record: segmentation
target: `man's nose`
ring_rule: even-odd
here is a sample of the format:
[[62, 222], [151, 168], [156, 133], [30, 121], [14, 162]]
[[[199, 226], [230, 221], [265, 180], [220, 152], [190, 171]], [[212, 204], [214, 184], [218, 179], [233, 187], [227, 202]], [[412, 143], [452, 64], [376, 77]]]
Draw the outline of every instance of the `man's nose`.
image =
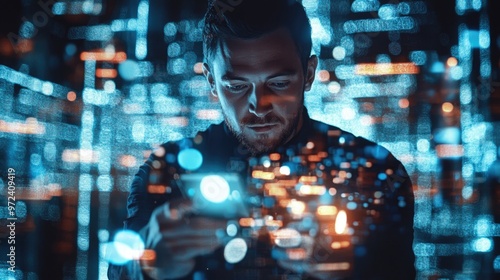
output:
[[272, 111], [273, 107], [272, 100], [272, 93], [268, 91], [265, 87], [261, 86], [254, 86], [251, 93], [249, 97], [249, 111], [253, 114], [259, 117], [263, 117]]

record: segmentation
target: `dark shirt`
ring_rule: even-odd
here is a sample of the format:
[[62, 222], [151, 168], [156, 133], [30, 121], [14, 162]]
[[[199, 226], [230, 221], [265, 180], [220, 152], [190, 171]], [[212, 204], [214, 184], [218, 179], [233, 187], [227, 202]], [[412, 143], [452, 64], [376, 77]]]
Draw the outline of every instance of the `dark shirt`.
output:
[[[315, 262], [332, 265], [349, 263], [348, 268], [339, 274], [350, 279], [415, 279], [414, 256], [412, 249], [414, 202], [411, 182], [402, 164], [385, 148], [363, 138], [355, 136], [338, 128], [310, 119], [305, 109], [303, 126], [299, 133], [285, 145], [266, 155], [251, 155], [229, 130], [224, 123], [213, 125], [195, 137], [164, 144], [160, 152], [152, 154], [145, 164], [141, 166], [133, 180], [128, 201], [128, 217], [124, 222], [125, 228], [138, 231], [147, 224], [154, 209], [166, 202], [183, 196], [177, 185], [178, 174], [191, 173], [179, 164], [178, 153], [185, 149], [195, 149], [201, 152], [203, 159], [202, 165], [194, 172], [207, 173], [238, 173], [247, 184], [248, 191], [255, 196], [253, 202], [261, 205], [263, 215], [271, 215], [276, 220], [305, 227], [302, 232], [310, 233], [316, 242], [313, 254]], [[197, 264], [193, 272], [184, 279], [287, 279], [285, 275], [295, 275], [279, 267], [272, 257], [272, 242], [264, 237], [246, 239], [249, 247], [244, 259], [235, 265], [225, 262], [222, 247], [211, 255], [197, 258]], [[286, 164], [290, 170], [289, 180], [297, 181], [297, 187], [286, 188], [286, 196], [276, 196], [266, 190], [266, 183], [279, 182], [278, 178], [265, 180], [251, 175], [253, 171], [274, 171]], [[348, 214], [349, 233], [341, 237], [333, 233], [334, 218], [317, 217], [317, 210], [320, 205], [335, 205], [337, 211], [342, 209]], [[111, 265], [108, 274], [110, 279], [138, 279], [142, 277], [138, 264], [132, 262], [124, 267]], [[306, 202], [306, 214], [294, 219], [279, 201], [292, 199]], [[305, 184], [320, 186], [320, 193], [307, 195], [301, 192], [300, 186]], [[147, 192], [150, 185], [166, 187], [166, 193], [158, 194]], [[332, 241], [339, 245], [340, 240], [349, 240], [348, 247], [332, 249]], [[251, 229], [240, 228], [242, 235], [247, 238]], [[299, 182], [304, 178], [314, 178], [315, 182]], [[303, 280], [311, 276], [302, 275]], [[267, 160], [267, 167], [262, 165]]]

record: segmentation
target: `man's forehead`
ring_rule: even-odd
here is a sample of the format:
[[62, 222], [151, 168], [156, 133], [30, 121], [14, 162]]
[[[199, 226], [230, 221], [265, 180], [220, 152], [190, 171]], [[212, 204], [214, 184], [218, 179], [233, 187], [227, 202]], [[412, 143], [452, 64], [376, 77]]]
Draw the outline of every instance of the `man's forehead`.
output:
[[213, 57], [213, 62], [229, 71], [233, 71], [239, 68], [265, 67], [266, 68], [281, 68], [292, 69], [300, 65], [300, 58], [293, 41], [289, 33], [286, 29], [279, 29], [257, 38], [251, 39], [244, 39], [232, 38], [221, 41]]

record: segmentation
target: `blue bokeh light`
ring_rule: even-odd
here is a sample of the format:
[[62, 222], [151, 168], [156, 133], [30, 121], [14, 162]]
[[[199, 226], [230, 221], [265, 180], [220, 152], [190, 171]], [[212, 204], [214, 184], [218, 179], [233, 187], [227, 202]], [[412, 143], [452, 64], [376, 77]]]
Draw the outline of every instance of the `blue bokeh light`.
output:
[[180, 166], [185, 169], [191, 171], [198, 170], [196, 169], [200, 168], [203, 162], [203, 156], [199, 151], [195, 149], [189, 148], [190, 149], [185, 149], [179, 152], [179, 153], [177, 158]]

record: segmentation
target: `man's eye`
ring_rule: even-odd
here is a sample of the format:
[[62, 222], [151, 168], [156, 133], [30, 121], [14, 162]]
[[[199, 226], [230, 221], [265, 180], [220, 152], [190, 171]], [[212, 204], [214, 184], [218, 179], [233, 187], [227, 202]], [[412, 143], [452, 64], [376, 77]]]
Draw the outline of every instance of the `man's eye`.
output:
[[288, 85], [291, 83], [288, 81], [281, 81], [277, 82], [274, 82], [270, 83], [270, 86], [275, 88], [282, 89], [288, 87]]
[[239, 92], [245, 90], [247, 87], [247, 85], [243, 84], [238, 84], [234, 85], [227, 85], [226, 87], [231, 91], [235, 92]]

